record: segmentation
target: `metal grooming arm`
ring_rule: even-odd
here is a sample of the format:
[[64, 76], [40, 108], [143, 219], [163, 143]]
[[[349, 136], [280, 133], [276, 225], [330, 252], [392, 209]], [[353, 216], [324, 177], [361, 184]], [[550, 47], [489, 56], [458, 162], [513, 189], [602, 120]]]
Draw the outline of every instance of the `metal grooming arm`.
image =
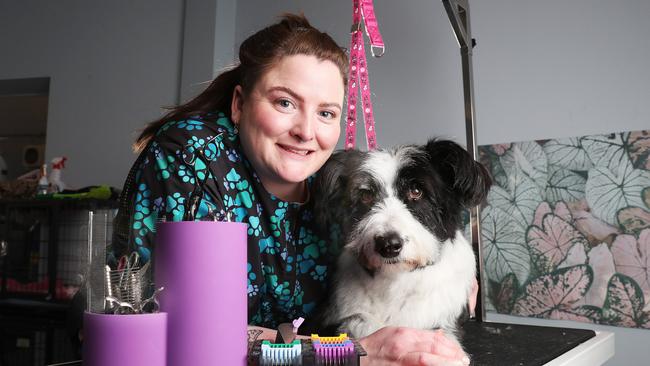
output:
[[[471, 243], [474, 251], [477, 255], [479, 290], [477, 301], [476, 322], [465, 322], [464, 327], [466, 332], [465, 347], [473, 355], [475, 364], [519, 364], [564, 366], [565, 365], [601, 365], [614, 355], [614, 334], [611, 332], [541, 326], [489, 322], [485, 321], [485, 308], [481, 289], [486, 289], [486, 285], [480, 236], [480, 225], [479, 206], [470, 210]], [[467, 149], [474, 159], [479, 160], [476, 142], [472, 60], [472, 50], [476, 43], [471, 35], [469, 11], [469, 0], [442, 0], [460, 48], [462, 68]], [[541, 342], [549, 342], [542, 346]]]
[[[473, 81], [472, 54], [472, 50], [476, 43], [471, 34], [469, 10], [469, 4], [468, 0], [442, 0], [460, 48], [462, 64], [462, 70], [464, 97], [464, 102], [467, 150], [475, 160], [478, 160], [478, 154], [476, 141], [474, 98]], [[471, 236], [470, 240], [474, 251], [477, 255], [477, 265], [479, 280], [479, 292], [477, 298], [476, 321], [482, 321], [485, 319], [485, 307], [483, 303], [482, 294], [481, 290], [486, 284], [484, 280], [482, 251], [480, 243], [480, 224], [479, 207], [475, 207], [470, 210], [470, 227]]]

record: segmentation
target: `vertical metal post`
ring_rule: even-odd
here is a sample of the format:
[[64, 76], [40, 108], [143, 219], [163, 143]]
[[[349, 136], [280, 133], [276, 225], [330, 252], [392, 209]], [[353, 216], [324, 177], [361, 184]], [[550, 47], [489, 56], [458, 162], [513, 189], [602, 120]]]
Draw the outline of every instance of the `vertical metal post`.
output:
[[[470, 24], [469, 7], [469, 0], [442, 0], [460, 48], [462, 67], [466, 136], [467, 150], [475, 160], [479, 160], [476, 142], [476, 132], [473, 83], [472, 50], [475, 45], [475, 40], [472, 38]], [[477, 300], [476, 317], [477, 321], [483, 321], [485, 318], [485, 308], [483, 304], [483, 295], [481, 289], [486, 288], [485, 277], [483, 271], [483, 257], [480, 242], [480, 225], [479, 206], [470, 209], [470, 220], [471, 236], [470, 240], [475, 253], [477, 254], [477, 261], [479, 288]]]
[[58, 256], [60, 243], [59, 240], [59, 227], [61, 215], [61, 208], [57, 205], [45, 207], [48, 217], [48, 229], [47, 256], [48, 254], [47, 263], [47, 271], [49, 280], [47, 300], [50, 301], [56, 299], [56, 281], [58, 274]]
[[101, 267], [101, 273], [104, 273], [104, 266], [94, 262], [93, 258], [94, 250], [93, 232], [94, 216], [93, 210], [88, 210], [88, 220], [87, 222], [88, 226], [87, 239], [87, 256], [86, 260], [87, 265], [84, 279], [86, 286], [86, 304], [85, 311], [92, 312], [96, 309], [92, 308], [93, 300], [96, 300], [94, 291], [98, 291], [99, 289], [93, 288], [93, 286], [96, 274], [96, 267]]
[[[49, 206], [46, 207], [48, 218], [48, 232], [47, 253], [48, 257], [47, 270], [49, 281], [47, 300], [50, 301], [54, 300], [58, 301], [56, 290], [56, 285], [58, 274], [58, 259], [60, 242], [59, 233], [59, 225], [61, 222], [61, 209], [59, 205]], [[52, 363], [54, 352], [54, 330], [52, 325], [48, 323], [46, 331], [45, 359], [46, 363]]]
[[[4, 257], [8, 257], [9, 245], [9, 235], [12, 219], [12, 212], [9, 204], [3, 204], [0, 208], [1, 211], [3, 211], [3, 215], [5, 220], [4, 224], [2, 242], [3, 247], [3, 252], [0, 256]], [[7, 285], [8, 271], [9, 267], [7, 258], [3, 258], [0, 261], [0, 299], [5, 298], [7, 293]]]

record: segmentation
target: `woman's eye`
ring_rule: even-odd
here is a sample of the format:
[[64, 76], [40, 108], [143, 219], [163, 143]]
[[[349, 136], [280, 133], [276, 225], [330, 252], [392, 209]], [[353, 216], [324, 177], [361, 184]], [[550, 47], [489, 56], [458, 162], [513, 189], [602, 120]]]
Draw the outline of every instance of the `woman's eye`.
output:
[[409, 188], [408, 195], [409, 200], [416, 201], [420, 199], [422, 197], [423, 193], [421, 189], [417, 186], [412, 186]]
[[327, 119], [331, 119], [335, 118], [335, 114], [333, 112], [327, 111], [321, 111], [320, 114], [323, 117]]
[[371, 204], [374, 200], [374, 195], [372, 191], [368, 189], [361, 189], [360, 192], [360, 198], [361, 202], [367, 205]]
[[281, 107], [286, 109], [292, 107], [293, 105], [293, 104], [290, 100], [284, 99], [279, 99], [276, 103]]

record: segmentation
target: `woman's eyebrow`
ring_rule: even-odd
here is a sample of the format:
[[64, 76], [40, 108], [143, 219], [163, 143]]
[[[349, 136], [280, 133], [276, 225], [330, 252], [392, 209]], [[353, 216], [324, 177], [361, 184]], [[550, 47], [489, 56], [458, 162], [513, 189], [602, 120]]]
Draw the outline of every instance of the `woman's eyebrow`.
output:
[[278, 91], [282, 91], [287, 93], [291, 95], [293, 98], [298, 100], [302, 102], [304, 101], [304, 98], [303, 98], [291, 89], [287, 87], [283, 86], [273, 86], [268, 89], [268, 92]]
[[340, 112], [342, 109], [342, 107], [337, 103], [322, 103], [318, 105], [321, 107], [330, 107], [337, 108]]
[[[304, 102], [304, 98], [290, 88], [283, 86], [273, 86], [268, 89], [268, 92], [277, 91], [281, 91], [286, 93], [290, 95], [295, 99], [296, 99], [301, 102]], [[340, 110], [342, 110], [341, 104], [333, 102], [331, 103], [322, 103], [318, 105], [321, 107], [332, 107], [337, 108]]]

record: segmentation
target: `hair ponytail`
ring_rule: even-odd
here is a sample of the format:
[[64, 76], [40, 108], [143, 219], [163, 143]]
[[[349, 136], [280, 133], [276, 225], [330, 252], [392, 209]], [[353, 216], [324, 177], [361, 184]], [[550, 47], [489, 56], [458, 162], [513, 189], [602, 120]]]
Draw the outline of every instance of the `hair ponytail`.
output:
[[147, 124], [133, 145], [133, 150], [139, 152], [143, 150], [148, 143], [162, 126], [169, 121], [176, 121], [198, 116], [205, 117], [208, 113], [218, 111], [224, 113], [229, 117], [232, 98], [232, 92], [237, 85], [240, 84], [240, 72], [241, 66], [239, 65], [222, 73], [215, 78], [206, 89], [193, 99], [184, 104], [172, 108], [163, 117]]

